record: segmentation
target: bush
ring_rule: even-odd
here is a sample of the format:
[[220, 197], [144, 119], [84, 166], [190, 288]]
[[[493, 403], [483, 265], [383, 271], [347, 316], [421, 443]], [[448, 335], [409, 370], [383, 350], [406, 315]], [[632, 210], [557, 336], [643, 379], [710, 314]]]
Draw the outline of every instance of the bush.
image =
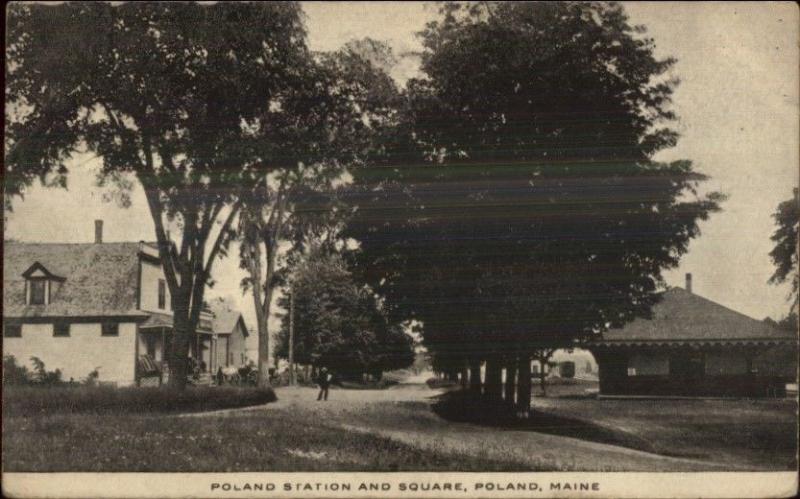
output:
[[274, 402], [277, 398], [273, 390], [269, 388], [229, 387], [190, 387], [180, 392], [167, 387], [153, 388], [136, 387], [118, 388], [102, 386], [98, 387], [81, 386], [47, 387], [9, 387], [3, 389], [3, 416], [24, 416], [42, 414], [92, 413], [97, 414], [120, 413], [130, 414], [137, 413], [165, 413], [206, 411], [220, 409], [242, 407]]
[[99, 383], [99, 368], [95, 368], [94, 370], [89, 373], [83, 382], [85, 386], [97, 386]]
[[33, 368], [32, 372], [27, 367], [18, 365], [16, 359], [13, 355], [3, 356], [3, 383], [7, 386], [51, 386], [63, 384], [61, 371], [57, 369], [54, 371], [47, 371], [44, 362], [39, 358], [34, 356], [30, 358]]
[[12, 355], [3, 356], [3, 384], [7, 386], [15, 386], [26, 385], [30, 383], [28, 369], [24, 366], [17, 365], [16, 358]]

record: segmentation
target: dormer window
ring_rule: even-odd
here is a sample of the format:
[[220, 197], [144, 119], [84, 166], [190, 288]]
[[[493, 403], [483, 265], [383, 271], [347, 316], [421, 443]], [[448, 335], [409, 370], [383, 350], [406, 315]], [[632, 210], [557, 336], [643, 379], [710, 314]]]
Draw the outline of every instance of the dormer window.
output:
[[25, 289], [26, 297], [25, 295], [26, 304], [31, 305], [46, 305], [50, 303], [54, 287], [62, 282], [66, 279], [52, 273], [39, 262], [35, 262], [23, 275], [26, 281]]
[[30, 299], [29, 303], [32, 305], [42, 305], [46, 304], [50, 300], [47, 300], [47, 282], [43, 279], [32, 279], [29, 281], [30, 293]]

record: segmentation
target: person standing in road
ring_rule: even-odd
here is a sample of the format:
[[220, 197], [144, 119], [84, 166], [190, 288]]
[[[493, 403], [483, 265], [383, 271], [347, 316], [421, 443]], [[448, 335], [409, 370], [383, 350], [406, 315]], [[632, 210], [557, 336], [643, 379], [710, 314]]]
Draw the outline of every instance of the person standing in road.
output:
[[318, 382], [320, 389], [317, 400], [323, 400], [327, 401], [329, 388], [332, 378], [331, 374], [326, 367], [322, 367], [319, 372], [318, 378]]

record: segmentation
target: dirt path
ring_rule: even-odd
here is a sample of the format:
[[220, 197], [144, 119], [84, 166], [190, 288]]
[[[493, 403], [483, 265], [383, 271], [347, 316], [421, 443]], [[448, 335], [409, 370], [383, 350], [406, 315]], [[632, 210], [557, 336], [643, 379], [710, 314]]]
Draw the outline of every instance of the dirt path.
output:
[[731, 466], [712, 462], [663, 456], [616, 446], [567, 437], [528, 431], [508, 430], [447, 421], [436, 415], [429, 407], [441, 392], [420, 384], [402, 384], [386, 390], [353, 390], [331, 389], [328, 402], [316, 402], [316, 389], [300, 387], [284, 387], [276, 389], [279, 401], [263, 406], [205, 414], [220, 414], [267, 410], [285, 411], [290, 414], [301, 414], [346, 430], [383, 436], [415, 447], [439, 452], [463, 454], [498, 460], [511, 460], [529, 464], [534, 469], [552, 469], [554, 464], [559, 470], [592, 471], [694, 471], [731, 470]]

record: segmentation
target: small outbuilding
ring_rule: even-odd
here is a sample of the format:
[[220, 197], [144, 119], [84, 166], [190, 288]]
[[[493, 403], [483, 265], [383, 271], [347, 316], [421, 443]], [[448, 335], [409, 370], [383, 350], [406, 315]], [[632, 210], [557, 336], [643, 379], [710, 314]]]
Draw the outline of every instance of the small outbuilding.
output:
[[673, 288], [662, 293], [661, 300], [653, 307], [651, 319], [637, 319], [621, 328], [608, 330], [600, 339], [592, 341], [588, 346], [599, 364], [600, 395], [656, 396], [691, 396], [752, 397], [784, 396], [786, 383], [797, 383], [797, 332], [783, 330], [768, 323], [754, 319], [691, 292], [691, 274], [687, 278], [687, 289]]

